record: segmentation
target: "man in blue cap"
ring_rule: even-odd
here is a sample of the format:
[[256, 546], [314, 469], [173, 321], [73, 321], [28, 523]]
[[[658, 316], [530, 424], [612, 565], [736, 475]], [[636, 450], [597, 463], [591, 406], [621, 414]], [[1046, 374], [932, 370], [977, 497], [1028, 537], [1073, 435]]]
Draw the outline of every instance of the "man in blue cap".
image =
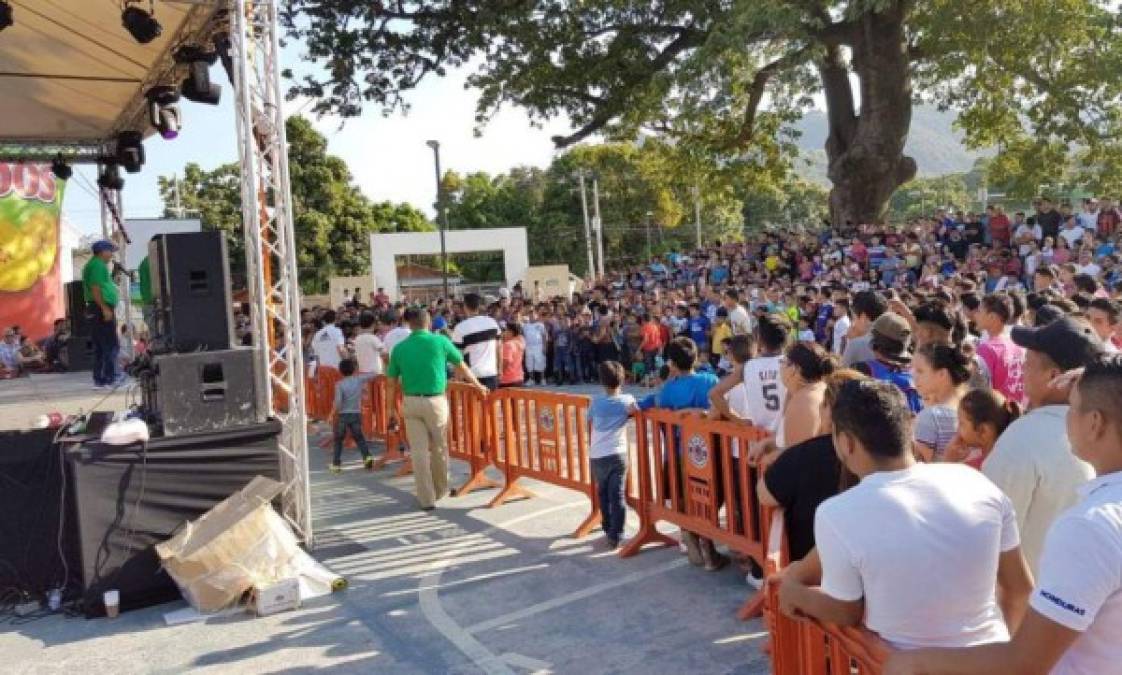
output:
[[110, 264], [117, 247], [106, 239], [93, 242], [91, 249], [94, 256], [83, 266], [82, 275], [84, 298], [87, 304], [87, 315], [91, 323], [91, 337], [94, 349], [93, 377], [95, 388], [100, 389], [115, 386], [121, 378], [117, 363], [120, 348], [117, 333], [115, 310], [118, 299], [118, 290], [112, 279]]

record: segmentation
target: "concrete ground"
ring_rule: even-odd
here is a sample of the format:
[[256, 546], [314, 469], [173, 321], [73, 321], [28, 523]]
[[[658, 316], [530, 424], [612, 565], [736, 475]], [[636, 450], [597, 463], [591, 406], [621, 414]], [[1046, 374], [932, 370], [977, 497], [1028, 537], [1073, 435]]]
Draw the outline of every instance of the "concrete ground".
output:
[[[312, 435], [312, 488], [317, 537], [316, 557], [351, 582], [348, 590], [309, 602], [302, 609], [260, 619], [241, 613], [173, 627], [165, 626], [164, 613], [186, 606], [182, 602], [131, 612], [113, 620], [50, 616], [24, 625], [0, 624], [0, 673], [98, 672], [159, 673], [191, 671], [266, 673], [311, 671], [401, 673], [765, 673], [769, 665], [760, 648], [766, 639], [761, 621], [739, 622], [734, 613], [751, 590], [732, 566], [714, 574], [690, 566], [676, 549], [651, 549], [627, 561], [598, 549], [599, 532], [579, 541], [568, 536], [588, 512], [588, 499], [575, 492], [526, 481], [538, 497], [487, 510], [491, 489], [444, 501], [429, 514], [416, 509], [410, 477], [394, 478], [392, 467], [373, 475], [362, 471], [352, 450], [342, 475], [327, 473], [328, 453], [318, 445], [325, 429], [315, 426]], [[0, 381], [0, 411], [22, 405], [3, 393], [9, 383]], [[466, 466], [453, 462], [457, 482], [466, 477]]]

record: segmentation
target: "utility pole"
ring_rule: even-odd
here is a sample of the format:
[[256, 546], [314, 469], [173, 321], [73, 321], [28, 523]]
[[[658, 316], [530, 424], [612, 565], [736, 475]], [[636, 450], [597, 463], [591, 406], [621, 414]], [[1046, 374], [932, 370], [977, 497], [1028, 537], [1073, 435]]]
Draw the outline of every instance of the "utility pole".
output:
[[692, 193], [694, 202], [696, 237], [696, 247], [699, 251], [702, 247], [701, 216], [700, 191], [699, 186], [696, 183], [692, 188]]
[[173, 191], [176, 217], [180, 219], [184, 218], [185, 213], [181, 203], [181, 193], [177, 174], [173, 174]]
[[646, 255], [648, 263], [652, 258], [651, 226], [652, 224], [653, 212], [649, 211], [646, 214]]
[[598, 184], [598, 178], [594, 175], [592, 184], [593, 190], [593, 217], [592, 222], [596, 235], [597, 247], [598, 275], [603, 278], [605, 274], [604, 248], [603, 241], [603, 226], [600, 211]]
[[586, 193], [585, 174], [583, 169], [578, 169], [577, 175], [579, 183], [583, 218], [584, 222], [587, 258], [587, 268], [589, 276], [594, 278], [596, 275], [596, 268], [594, 264], [593, 253], [593, 247], [591, 230]]
[[440, 219], [439, 233], [441, 272], [443, 296], [446, 301], [450, 301], [448, 282], [446, 244], [446, 231], [448, 227], [447, 205], [442, 184], [442, 178], [439, 148], [439, 142], [435, 140], [430, 140], [425, 143], [433, 150], [435, 167], [437, 195], [437, 201], [435, 205]]

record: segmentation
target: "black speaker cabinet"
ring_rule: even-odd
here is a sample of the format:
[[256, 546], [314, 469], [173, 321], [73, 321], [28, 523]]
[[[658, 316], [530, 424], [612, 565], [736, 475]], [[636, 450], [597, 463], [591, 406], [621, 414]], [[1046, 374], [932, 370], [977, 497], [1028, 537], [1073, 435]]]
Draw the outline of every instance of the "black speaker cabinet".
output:
[[265, 421], [267, 405], [262, 392], [258, 392], [255, 379], [256, 351], [251, 348], [234, 349], [153, 356], [151, 373], [142, 378], [143, 405], [162, 424], [164, 436], [176, 436], [193, 433], [219, 431], [242, 425], [256, 424]]
[[70, 327], [71, 336], [80, 336], [87, 337], [91, 335], [90, 319], [86, 313], [86, 303], [84, 297], [83, 282], [79, 280], [65, 283], [66, 314]]
[[225, 239], [220, 232], [156, 234], [149, 242], [149, 258], [154, 306], [155, 337], [170, 351], [218, 350], [229, 349], [233, 344], [229, 264]]
[[92, 339], [86, 335], [72, 334], [67, 341], [63, 356], [65, 360], [64, 364], [68, 372], [91, 371], [94, 364], [94, 349]]

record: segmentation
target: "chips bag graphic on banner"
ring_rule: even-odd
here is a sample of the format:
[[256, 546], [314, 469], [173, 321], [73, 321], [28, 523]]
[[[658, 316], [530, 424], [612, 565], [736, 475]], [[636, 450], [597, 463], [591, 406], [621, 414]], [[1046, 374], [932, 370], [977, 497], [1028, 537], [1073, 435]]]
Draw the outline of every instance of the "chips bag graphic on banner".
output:
[[56, 179], [48, 164], [0, 163], [0, 327], [18, 325], [33, 339], [49, 334], [54, 319], [62, 316], [63, 306], [58, 263], [60, 246], [59, 233], [61, 207], [65, 182]]
[[40, 279], [51, 272], [57, 259], [59, 243], [59, 217], [62, 198], [62, 183], [57, 182], [48, 165], [0, 163], [0, 291], [15, 292], [28, 290]]

